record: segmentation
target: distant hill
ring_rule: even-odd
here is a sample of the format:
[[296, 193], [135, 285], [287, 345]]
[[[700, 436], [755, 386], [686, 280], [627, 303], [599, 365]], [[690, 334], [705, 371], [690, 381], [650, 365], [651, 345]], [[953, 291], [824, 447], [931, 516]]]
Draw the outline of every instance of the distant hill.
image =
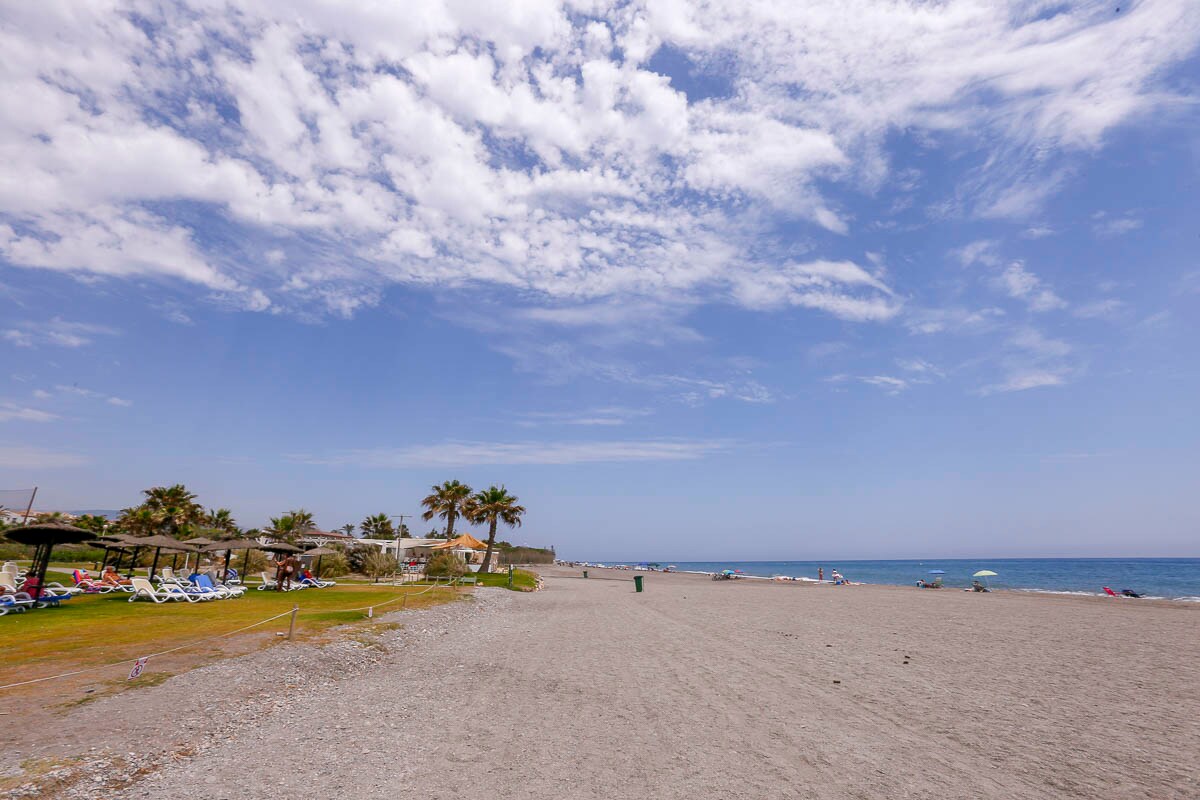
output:
[[74, 510], [65, 512], [76, 516], [86, 515], [99, 516], [108, 519], [113, 519], [120, 516], [121, 511], [112, 509], [88, 509], [86, 510]]

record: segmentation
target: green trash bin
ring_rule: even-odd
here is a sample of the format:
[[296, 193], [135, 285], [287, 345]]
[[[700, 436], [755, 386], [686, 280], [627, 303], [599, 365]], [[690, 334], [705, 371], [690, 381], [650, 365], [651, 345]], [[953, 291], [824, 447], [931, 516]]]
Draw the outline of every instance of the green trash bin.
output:
[[584, 579], [588, 578], [588, 572], [587, 570], [583, 570], [582, 575]]
[[643, 576], [638, 575], [634, 577], [635, 587], [636, 592], [643, 592]]

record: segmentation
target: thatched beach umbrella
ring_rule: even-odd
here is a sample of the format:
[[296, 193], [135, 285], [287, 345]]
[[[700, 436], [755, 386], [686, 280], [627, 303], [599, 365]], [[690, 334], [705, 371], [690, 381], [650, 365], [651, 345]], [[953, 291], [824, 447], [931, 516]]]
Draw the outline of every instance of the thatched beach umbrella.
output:
[[116, 552], [119, 560], [119, 554], [124, 551], [127, 545], [127, 537], [120, 534], [107, 534], [96, 538], [93, 543], [104, 550], [104, 556], [100, 565], [101, 571], [107, 565], [111, 553]]
[[[204, 537], [196, 537], [190, 539], [184, 540], [186, 544], [203, 551], [208, 545], [214, 544], [214, 540]], [[177, 565], [178, 553], [172, 558], [172, 570], [176, 569]], [[190, 555], [185, 553], [185, 560], [184, 565], [186, 569]], [[199, 569], [199, 558], [197, 558], [196, 571]]]
[[5, 536], [11, 541], [36, 547], [32, 564], [25, 583], [29, 584], [29, 575], [36, 579], [31, 585], [35, 599], [40, 597], [51, 553], [55, 545], [93, 541], [97, 537], [94, 532], [63, 523], [49, 522], [21, 527], [6, 531]]
[[320, 546], [304, 552], [304, 556], [317, 556], [317, 561], [315, 569], [316, 574], [319, 578], [320, 572], [320, 567], [321, 561], [324, 555], [334, 555], [338, 553], [338, 551], [326, 547]]
[[216, 542], [204, 548], [207, 552], [226, 552], [222, 574], [222, 582], [227, 581], [229, 576], [229, 565], [233, 550], [246, 550], [243, 566], [243, 578], [248, 570], [249, 555], [251, 550], [263, 548], [261, 543], [253, 539], [234, 539]]
[[272, 542], [264, 545], [260, 545], [261, 549], [271, 552], [285, 554], [291, 554], [302, 553], [301, 549], [293, 545], [283, 542]]
[[155, 553], [148, 577], [152, 580], [156, 571], [161, 551], [163, 550], [192, 553], [199, 550], [176, 539], [162, 535], [149, 536], [138, 540], [142, 547], [155, 547]]

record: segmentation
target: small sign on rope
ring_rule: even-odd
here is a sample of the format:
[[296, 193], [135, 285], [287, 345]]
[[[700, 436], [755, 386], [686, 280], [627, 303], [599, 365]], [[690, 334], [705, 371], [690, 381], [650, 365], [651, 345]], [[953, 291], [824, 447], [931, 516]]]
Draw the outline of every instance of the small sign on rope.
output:
[[133, 680], [141, 675], [148, 661], [148, 657], [143, 657], [136, 660], [128, 676], [128, 680]]

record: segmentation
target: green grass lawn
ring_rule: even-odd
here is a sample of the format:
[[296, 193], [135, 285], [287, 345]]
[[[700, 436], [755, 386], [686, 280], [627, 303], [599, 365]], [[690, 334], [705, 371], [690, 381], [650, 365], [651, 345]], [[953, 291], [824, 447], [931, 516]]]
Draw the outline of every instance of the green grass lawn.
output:
[[[78, 595], [57, 608], [32, 610], [0, 617], [0, 684], [138, 657], [206, 637], [226, 633], [298, 606], [297, 631], [304, 636], [336, 624], [364, 620], [365, 612], [344, 610], [376, 605], [408, 595], [403, 605], [410, 610], [453, 600], [462, 590], [439, 588], [418, 595], [427, 587], [341, 586], [292, 592], [256, 591], [253, 587], [241, 598], [193, 603], [175, 602], [159, 605], [146, 601], [128, 602], [129, 594]], [[287, 617], [252, 630], [269, 632], [287, 629]], [[401, 601], [379, 608], [379, 614], [402, 609]]]
[[[514, 569], [512, 589], [519, 591], [533, 591], [536, 586], [537, 574], [526, 570]], [[479, 586], [508, 587], [508, 573], [506, 571], [501, 573], [475, 574]]]

